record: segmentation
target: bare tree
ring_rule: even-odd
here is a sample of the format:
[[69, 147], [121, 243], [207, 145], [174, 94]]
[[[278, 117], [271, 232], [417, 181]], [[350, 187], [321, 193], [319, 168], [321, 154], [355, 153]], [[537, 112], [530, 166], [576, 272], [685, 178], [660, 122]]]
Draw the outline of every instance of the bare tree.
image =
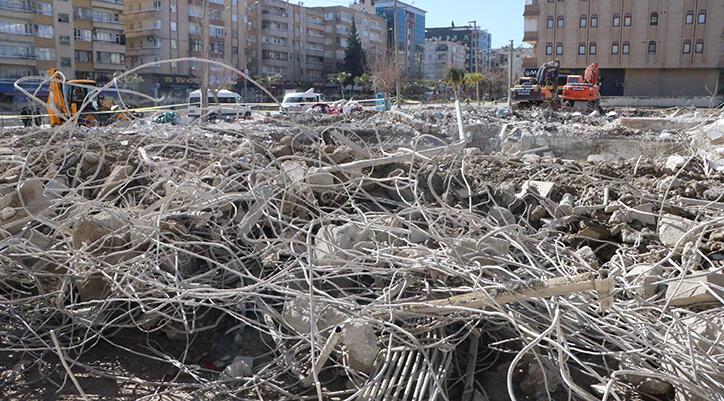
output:
[[402, 70], [392, 57], [385, 58], [378, 58], [373, 65], [372, 84], [375, 89], [385, 93], [385, 101], [386, 109], [390, 108], [390, 93], [396, 90], [397, 83], [403, 80], [404, 76]]
[[218, 92], [223, 89], [232, 90], [236, 85], [239, 78], [238, 73], [226, 68], [215, 65], [209, 66], [209, 82], [208, 80], [209, 89], [212, 93], [215, 103], [218, 103]]

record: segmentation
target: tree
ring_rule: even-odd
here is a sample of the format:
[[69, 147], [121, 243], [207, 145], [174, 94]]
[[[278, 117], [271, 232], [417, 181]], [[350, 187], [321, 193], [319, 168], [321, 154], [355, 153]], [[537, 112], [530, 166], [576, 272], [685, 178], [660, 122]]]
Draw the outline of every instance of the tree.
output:
[[218, 92], [223, 89], [230, 90], [234, 89], [240, 77], [239, 74], [232, 70], [215, 65], [211, 65], [209, 68], [209, 78], [208, 80], [209, 90], [214, 98], [215, 103], [218, 104]]
[[464, 69], [453, 67], [449, 67], [446, 73], [445, 81], [453, 87], [454, 95], [456, 100], [459, 100], [459, 93], [465, 79], [465, 73]]
[[344, 66], [343, 70], [349, 74], [350, 74], [350, 78], [355, 78], [364, 74], [366, 69], [366, 54], [361, 43], [355, 22], [354, 21], [348, 37], [348, 41], [344, 58]]
[[367, 74], [363, 74], [361, 75], [353, 78], [354, 85], [360, 87], [363, 92], [367, 90], [370, 86], [372, 82], [372, 81], [371, 77]]
[[330, 83], [338, 85], [340, 90], [340, 94], [343, 99], [344, 97], [344, 86], [351, 78], [351, 74], [347, 72], [343, 71], [333, 74], [329, 74], [327, 78]]
[[258, 76], [253, 79], [261, 86], [265, 88], [271, 92], [271, 87], [281, 83], [283, 78], [281, 74], [271, 74], [273, 75]]
[[480, 84], [485, 81], [485, 76], [480, 73], [469, 73], [471, 74], [466, 74], [464, 79], [466, 84], [475, 86], [476, 92], [476, 97], [479, 105], [481, 101], [480, 96]]
[[[137, 74], [133, 73], [134, 74], [128, 74], [124, 76], [116, 79], [117, 85], [122, 88], [131, 90], [138, 91], [140, 84], [144, 82], [143, 78]], [[116, 77], [120, 76], [122, 74], [119, 72], [117, 72], [113, 75]]]
[[372, 83], [376, 90], [384, 92], [385, 96], [386, 108], [390, 108], [390, 93], [395, 91], [397, 82], [402, 80], [404, 77], [402, 70], [398, 63], [394, 59], [394, 57], [385, 57], [377, 59], [374, 68], [374, 72], [372, 76]]

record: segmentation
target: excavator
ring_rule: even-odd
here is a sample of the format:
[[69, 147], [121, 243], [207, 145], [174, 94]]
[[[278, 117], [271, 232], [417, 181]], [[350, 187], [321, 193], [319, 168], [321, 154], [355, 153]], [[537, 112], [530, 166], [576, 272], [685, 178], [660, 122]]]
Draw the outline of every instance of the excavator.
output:
[[[47, 110], [51, 127], [62, 125], [68, 119], [75, 115], [86, 101], [89, 91], [97, 86], [95, 80], [75, 80], [63, 81], [59, 71], [51, 68], [48, 72], [50, 78], [48, 104]], [[110, 124], [119, 121], [124, 121], [128, 118], [122, 113], [112, 111], [117, 107], [112, 105], [113, 102], [101, 101], [95, 96], [88, 103], [78, 118], [78, 124], [92, 127]], [[64, 118], [57, 114], [56, 110], [61, 113]]]
[[[600, 92], [599, 68], [596, 62], [587, 67], [584, 75], [561, 75], [560, 70], [560, 64], [558, 59], [547, 63], [540, 67], [535, 77], [521, 78], [520, 83], [512, 88], [512, 97], [515, 103], [521, 106], [537, 106], [546, 104], [555, 109], [569, 107], [575, 111], [597, 110], [602, 113], [600, 102], [601, 97]], [[565, 84], [560, 83], [565, 79]]]
[[563, 89], [562, 100], [566, 105], [570, 107], [575, 111], [588, 111], [597, 110], [602, 113], [600, 102], [601, 99], [599, 81], [599, 68], [596, 62], [587, 67], [584, 76], [578, 75], [568, 75], [567, 82]]
[[558, 103], [557, 99], [559, 94], [560, 64], [559, 60], [555, 60], [542, 65], [538, 70], [535, 77], [525, 77], [520, 79], [519, 83], [511, 89], [513, 102], [521, 107], [526, 106], [538, 106], [547, 102], [554, 106]]

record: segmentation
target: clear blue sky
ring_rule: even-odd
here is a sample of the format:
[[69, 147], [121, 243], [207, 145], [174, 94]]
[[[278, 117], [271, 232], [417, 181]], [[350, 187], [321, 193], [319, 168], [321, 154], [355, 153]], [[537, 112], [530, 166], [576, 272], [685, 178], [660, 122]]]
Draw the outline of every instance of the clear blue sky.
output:
[[[524, 0], [412, 0], [407, 2], [427, 11], [426, 23], [428, 27], [449, 26], [453, 20], [457, 26], [467, 25], [468, 21], [477, 20], [478, 25], [492, 33], [493, 47], [496, 48], [508, 45], [510, 39], [515, 40], [516, 46], [522, 44], [523, 30], [523, 20]], [[346, 0], [303, 0], [304, 6], [312, 6], [349, 5], [352, 1]]]

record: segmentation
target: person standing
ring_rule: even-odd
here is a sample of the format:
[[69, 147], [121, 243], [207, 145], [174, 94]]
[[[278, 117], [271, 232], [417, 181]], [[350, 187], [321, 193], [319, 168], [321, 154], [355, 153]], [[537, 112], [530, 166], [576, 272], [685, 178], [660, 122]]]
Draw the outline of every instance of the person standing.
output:
[[37, 127], [41, 127], [42, 126], [43, 118], [41, 111], [37, 106], [35, 109], [34, 118], [34, 122]]
[[20, 114], [22, 115], [21, 119], [25, 128], [30, 127], [32, 123], [31, 112], [28, 106], [24, 106], [21, 110]]

